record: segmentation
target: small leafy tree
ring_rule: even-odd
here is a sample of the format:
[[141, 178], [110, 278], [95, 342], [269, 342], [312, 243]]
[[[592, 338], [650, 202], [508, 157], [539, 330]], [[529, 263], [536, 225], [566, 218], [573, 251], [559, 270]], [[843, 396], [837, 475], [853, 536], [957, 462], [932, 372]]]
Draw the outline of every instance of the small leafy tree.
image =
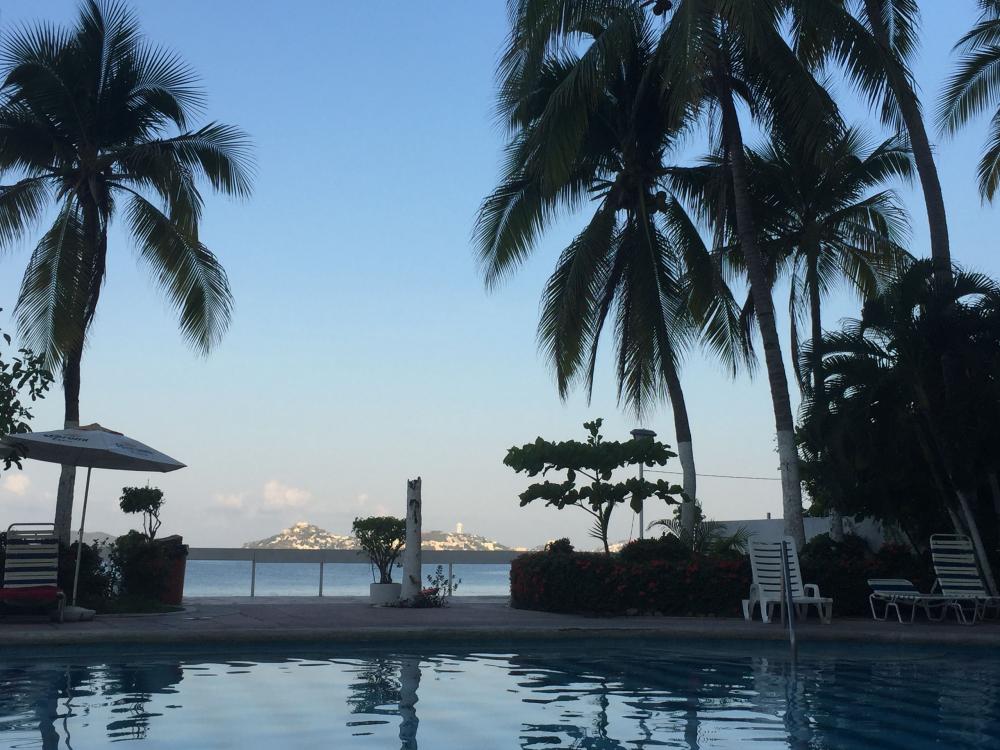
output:
[[[510, 449], [503, 463], [519, 473], [523, 472], [532, 477], [554, 470], [567, 472], [562, 482], [545, 481], [530, 485], [519, 497], [522, 507], [537, 499], [560, 509], [570, 506], [581, 508], [595, 519], [591, 535], [600, 540], [606, 553], [610, 553], [608, 534], [611, 516], [615, 507], [628, 500], [635, 513], [640, 510], [644, 499], [655, 496], [670, 504], [678, 503], [683, 495], [681, 487], [662, 480], [653, 482], [635, 477], [616, 482], [612, 480], [614, 471], [641, 463], [648, 467], [663, 466], [676, 455], [665, 444], [646, 438], [632, 439], [624, 442], [604, 441], [600, 431], [603, 420], [599, 418], [582, 426], [590, 433], [586, 442], [568, 441], [556, 443], [537, 438], [535, 442]], [[580, 477], [590, 481], [585, 484], [578, 481]]]
[[[30, 431], [29, 421], [33, 416], [29, 407], [22, 399], [27, 398], [33, 402], [43, 397], [54, 379], [44, 365], [44, 358], [27, 349], [21, 348], [12, 358], [0, 349], [0, 436]], [[21, 453], [16, 449], [0, 454], [3, 469], [10, 469], [12, 465], [20, 466]], [[11, 347], [12, 339], [8, 334], [0, 332], [0, 336], [7, 347]]]
[[360, 546], [369, 556], [373, 568], [379, 571], [379, 583], [385, 584], [392, 583], [392, 570], [405, 544], [406, 529], [405, 520], [387, 516], [355, 518], [353, 524], [353, 533]]
[[148, 539], [152, 540], [161, 525], [159, 514], [164, 502], [163, 492], [158, 488], [147, 486], [143, 487], [123, 487], [120, 499], [120, 509], [126, 513], [143, 513], [143, 532]]

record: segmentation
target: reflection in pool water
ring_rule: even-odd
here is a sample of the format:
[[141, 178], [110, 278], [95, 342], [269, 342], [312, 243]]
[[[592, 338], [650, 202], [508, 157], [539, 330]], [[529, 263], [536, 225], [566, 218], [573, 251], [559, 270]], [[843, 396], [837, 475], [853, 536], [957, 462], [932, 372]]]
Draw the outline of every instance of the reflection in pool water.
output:
[[593, 750], [636, 748], [724, 748], [752, 739], [756, 748], [1000, 748], [1000, 656], [984, 650], [806, 646], [795, 668], [777, 647], [763, 644], [643, 643], [610, 646], [588, 640], [510, 645], [478, 651], [440, 644], [424, 652], [396, 644], [391, 647], [308, 646], [235, 654], [221, 653], [78, 655], [57, 662], [14, 658], [0, 664], [0, 747], [93, 748], [130, 740], [145, 748], [387, 748], [447, 750], [451, 748], [585, 748]]

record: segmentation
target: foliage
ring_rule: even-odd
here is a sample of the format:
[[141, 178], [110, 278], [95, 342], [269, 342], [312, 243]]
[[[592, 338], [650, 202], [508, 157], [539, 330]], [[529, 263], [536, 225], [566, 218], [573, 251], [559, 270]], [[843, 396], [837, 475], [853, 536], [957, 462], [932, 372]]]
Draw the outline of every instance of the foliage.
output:
[[[587, 212], [586, 226], [563, 250], [543, 292], [538, 333], [541, 348], [552, 366], [562, 398], [578, 381], [592, 391], [596, 355], [602, 335], [610, 322], [616, 350], [618, 397], [640, 413], [665, 395], [683, 409], [678, 373], [681, 353], [700, 338], [734, 370], [748, 363], [750, 353], [738, 331], [739, 308], [685, 204], [666, 179], [664, 163], [684, 135], [667, 110], [671, 100], [657, 66], [659, 28], [637, 4], [609, 3], [531, 3], [543, 12], [533, 18], [528, 2], [511, 3], [515, 15], [508, 53], [500, 68], [499, 112], [511, 132], [500, 184], [483, 201], [474, 232], [485, 283], [495, 287], [522, 264], [564, 210]], [[546, 29], [543, 16], [565, 10], [577, 16], [570, 27]]]
[[557, 554], [566, 554], [574, 552], [574, 547], [570, 540], [565, 537], [548, 542], [544, 547], [544, 551]]
[[[830, 412], [817, 423], [806, 392], [799, 438], [806, 482], [821, 509], [835, 507], [845, 514], [872, 517], [899, 526], [916, 547], [924, 546], [931, 533], [964, 530], [956, 494], [966, 491], [975, 513], [987, 523], [983, 531], [988, 550], [996, 548], [997, 520], [986, 493], [975, 494], [1000, 468], [1000, 313], [1000, 286], [988, 277], [955, 269], [951, 284], [938, 283], [930, 261], [916, 261], [864, 307], [860, 320], [847, 321], [841, 330], [825, 335], [817, 352], [806, 346], [803, 356], [808, 366], [820, 365]], [[941, 366], [942, 359], [950, 360], [959, 388], [948, 391]]]
[[[107, 552], [99, 542], [92, 545], [84, 544], [80, 558], [80, 571], [78, 583], [78, 603], [84, 606], [100, 609], [106, 601], [114, 597], [117, 584], [117, 575], [102, 553]], [[60, 587], [68, 597], [72, 596], [74, 577], [76, 566], [78, 542], [68, 546], [60, 545], [58, 580]]]
[[166, 590], [167, 580], [175, 560], [187, 555], [187, 548], [175, 537], [168, 537], [162, 540], [151, 540], [144, 533], [133, 530], [117, 539], [111, 548], [110, 559], [117, 581], [117, 592], [120, 596], [158, 600]]
[[871, 591], [866, 582], [871, 578], [900, 578], [910, 580], [922, 591], [930, 591], [934, 581], [933, 571], [928, 554], [919, 558], [903, 545], [887, 544], [873, 554], [863, 539], [854, 535], [846, 535], [843, 542], [835, 542], [827, 535], [821, 535], [811, 540], [800, 552], [800, 561], [804, 582], [816, 584], [824, 596], [833, 597], [836, 614], [840, 616], [867, 616], [870, 611], [868, 597]]
[[674, 519], [660, 519], [650, 522], [647, 528], [651, 529], [661, 527], [667, 530], [666, 536], [672, 536], [679, 545], [693, 553], [733, 559], [747, 555], [751, 533], [742, 525], [730, 534], [725, 534], [726, 524], [705, 519], [700, 503], [696, 501], [694, 507], [693, 522], [690, 529], [684, 529], [680, 519], [680, 508], [675, 508]]
[[623, 561], [631, 563], [643, 563], [654, 561], [681, 562], [692, 558], [692, 549], [686, 545], [674, 534], [664, 534], [657, 538], [636, 539], [623, 546], [619, 554]]
[[954, 133], [988, 109], [993, 109], [987, 140], [978, 168], [980, 192], [984, 200], [992, 201], [1000, 184], [1000, 100], [996, 85], [996, 69], [1000, 61], [1000, 46], [996, 43], [1000, 35], [1000, 4], [992, 0], [979, 0], [981, 14], [976, 25], [956, 43], [955, 49], [961, 52], [957, 70], [948, 79], [937, 112], [942, 131]]
[[[0, 350], [0, 436], [31, 431], [29, 423], [33, 415], [29, 404], [24, 403], [23, 399], [28, 398], [32, 402], [42, 398], [52, 383], [53, 377], [44, 364], [44, 358], [25, 348], [21, 348], [9, 360]], [[0, 453], [3, 469], [9, 469], [16, 464], [20, 469], [20, 460], [23, 456], [23, 451], [15, 447], [12, 451]], [[8, 347], [13, 341], [9, 335], [0, 331], [0, 336]]]
[[698, 555], [676, 560], [652, 559], [640, 562], [629, 561], [618, 555], [576, 552], [571, 554], [529, 553], [516, 558], [511, 565], [511, 594], [513, 607], [559, 612], [615, 614], [630, 612], [693, 615], [738, 616], [741, 600], [745, 598], [751, 581], [749, 565], [747, 559], [727, 560]]
[[385, 584], [392, 583], [392, 570], [405, 544], [406, 528], [405, 520], [386, 516], [379, 517], [355, 518], [353, 524], [353, 533], [360, 546], [369, 556], [372, 565], [379, 573], [379, 583]]
[[123, 512], [132, 514], [137, 513], [143, 514], [143, 530], [147, 538], [151, 540], [155, 538], [155, 534], [161, 525], [159, 514], [164, 503], [163, 492], [158, 488], [148, 486], [142, 487], [123, 487], [120, 499], [120, 507]]
[[20, 328], [31, 345], [53, 365], [81, 346], [94, 313], [105, 275], [108, 227], [116, 217], [125, 221], [141, 260], [177, 310], [183, 335], [202, 352], [210, 349], [228, 325], [232, 302], [226, 275], [216, 257], [198, 238], [203, 201], [197, 182], [203, 178], [217, 191], [236, 196], [249, 196], [252, 172], [246, 135], [236, 128], [214, 122], [192, 129], [191, 122], [205, 101], [196, 76], [175, 54], [148, 43], [133, 12], [120, 2], [82, 0], [76, 24], [68, 28], [44, 24], [8, 30], [3, 39], [0, 102], [0, 174], [14, 180], [0, 191], [0, 245], [7, 248], [24, 238], [55, 202], [54, 222], [39, 240], [25, 274], [16, 310]]
[[[617, 482], [611, 482], [614, 470], [641, 463], [648, 467], [666, 465], [669, 458], [676, 456], [665, 444], [646, 438], [636, 438], [623, 442], [606, 442], [600, 433], [601, 419], [583, 424], [590, 435], [585, 443], [576, 441], [550, 442], [539, 437], [532, 443], [509, 449], [504, 464], [531, 477], [554, 470], [566, 472], [564, 482], [548, 481], [532, 484], [519, 495], [521, 507], [541, 498], [548, 505], [561, 509], [568, 506], [579, 507], [594, 517], [595, 525], [590, 534], [602, 542], [605, 552], [609, 554], [608, 531], [612, 512], [616, 506], [628, 500], [637, 513], [645, 499], [656, 496], [668, 503], [676, 503], [682, 492], [680, 487], [661, 480], [650, 482], [644, 479], [632, 478]], [[590, 480], [590, 484], [578, 484], [578, 476]]]
[[451, 579], [451, 592], [449, 592], [449, 579], [441, 564], [435, 568], [435, 573], [427, 576], [428, 587], [423, 588], [410, 599], [400, 605], [409, 608], [441, 608], [447, 606], [449, 598], [461, 583], [461, 579]]

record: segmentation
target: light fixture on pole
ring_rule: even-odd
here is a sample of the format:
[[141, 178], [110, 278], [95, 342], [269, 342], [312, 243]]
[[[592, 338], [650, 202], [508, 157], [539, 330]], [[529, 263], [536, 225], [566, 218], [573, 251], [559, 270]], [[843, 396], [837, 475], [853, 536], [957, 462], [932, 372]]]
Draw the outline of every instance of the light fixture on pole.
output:
[[[647, 439], [651, 440], [655, 438], [656, 434], [654, 431], [642, 428], [637, 428], [630, 431], [632, 438], [636, 440], [641, 439]], [[640, 526], [640, 539], [644, 539], [644, 502], [640, 504], [639, 516]], [[639, 479], [643, 481], [643, 462], [639, 463]]]

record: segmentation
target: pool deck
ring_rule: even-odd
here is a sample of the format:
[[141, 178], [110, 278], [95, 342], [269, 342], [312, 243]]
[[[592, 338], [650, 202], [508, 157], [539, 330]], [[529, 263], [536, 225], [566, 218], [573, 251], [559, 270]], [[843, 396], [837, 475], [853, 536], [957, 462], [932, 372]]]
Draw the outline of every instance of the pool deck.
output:
[[[184, 611], [161, 615], [99, 616], [92, 622], [56, 624], [39, 618], [0, 618], [0, 647], [121, 644], [126, 643], [174, 644], [316, 641], [343, 642], [383, 640], [482, 640], [571, 638], [576, 637], [628, 638], [785, 640], [787, 636], [780, 624], [747, 623], [740, 619], [643, 616], [629, 617], [590, 617], [511, 609], [503, 597], [457, 597], [449, 608], [419, 610], [372, 607], [363, 598], [232, 597], [186, 599]], [[815, 621], [797, 623], [798, 641], [828, 641], [1000, 646], [1000, 622], [994, 620], [972, 626], [920, 621], [913, 625], [858, 619], [837, 619], [827, 627]]]

